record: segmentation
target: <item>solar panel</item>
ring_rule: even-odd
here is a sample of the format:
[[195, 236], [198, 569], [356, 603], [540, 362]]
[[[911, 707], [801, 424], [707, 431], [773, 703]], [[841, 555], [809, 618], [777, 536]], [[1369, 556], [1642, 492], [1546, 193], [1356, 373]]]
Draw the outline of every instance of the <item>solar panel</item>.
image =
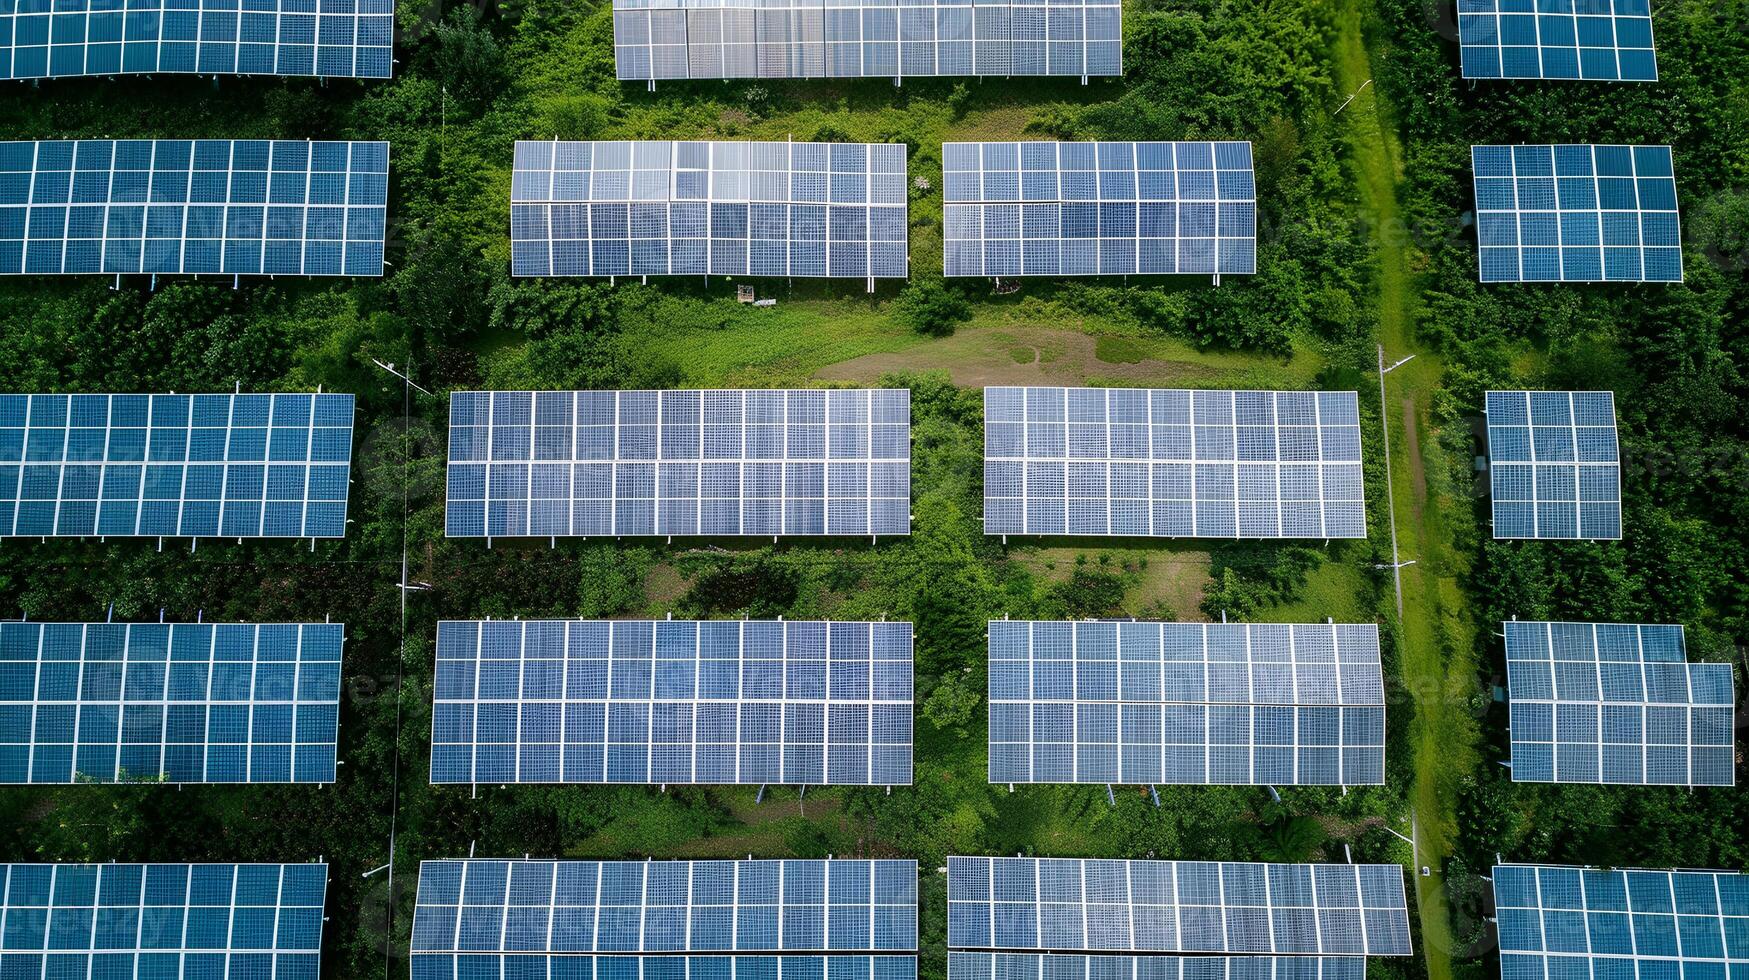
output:
[[182, 0], [20, 0], [0, 14], [0, 80], [142, 73], [179, 73], [388, 78], [392, 69], [393, 0], [259, 0], [213, 8]]
[[1030, 387], [985, 388], [985, 529], [987, 534], [1258, 538], [1364, 538], [1366, 529], [1357, 393]]
[[431, 770], [432, 783], [541, 783], [909, 785], [912, 777], [912, 628], [910, 623], [661, 620], [444, 621], [439, 624]]
[[592, 976], [613, 980], [906, 980], [915, 976], [915, 956], [876, 955], [911, 952], [917, 948], [917, 865], [909, 860], [563, 861], [469, 859], [422, 861], [411, 939], [412, 976], [417, 980], [464, 977]]
[[1582, 0], [1577, 4], [1554, 0], [1459, 0], [1457, 11], [1463, 78], [1653, 81], [1658, 79], [1649, 0]]
[[1612, 392], [1520, 391], [1487, 391], [1486, 410], [1494, 538], [1617, 540], [1622, 537], [1622, 513], [1615, 409]]
[[1607, 870], [1566, 866], [1500, 865], [1492, 869], [1502, 980], [1652, 980], [1656, 978], [1741, 976], [1749, 960], [1743, 937], [1749, 936], [1749, 876], [1731, 871]]
[[0, 784], [39, 784], [135, 782], [192, 783], [334, 782], [336, 775], [336, 743], [343, 627], [339, 624], [40, 623], [0, 621]]
[[949, 143], [943, 145], [944, 193], [944, 271], [947, 276], [990, 276], [1162, 274], [1254, 274], [1256, 259], [1256, 191], [1249, 142], [1037, 142], [1015, 143]]
[[1482, 282], [1589, 282], [1612, 281], [1682, 282], [1683, 274], [1678, 208], [1670, 147], [1577, 144], [1472, 146], [1480, 272]]
[[1733, 786], [1735, 769], [1733, 673], [1730, 663], [1688, 663], [1682, 626], [1515, 621], [1504, 623], [1511, 719], [1512, 776], [1515, 781], [1650, 785]]
[[1105, 76], [1122, 74], [1121, 6], [1116, 0], [1087, 0], [956, 3], [951, 0], [907, 4], [888, 0], [843, 7], [817, 0], [707, 2], [703, 0], [615, 0], [614, 27], [617, 76], [622, 80], [763, 78], [874, 77], [900, 79], [906, 76]]
[[734, 275], [852, 278], [903, 278], [907, 275], [907, 194], [904, 144], [689, 141], [614, 142], [521, 141], [516, 144], [511, 206], [512, 274], [518, 276]]
[[574, 391], [454, 392], [451, 403], [446, 532], [449, 537], [891, 535], [910, 533], [910, 402], [908, 389], [838, 389], [834, 390]]
[[327, 866], [323, 864], [15, 864], [0, 865], [0, 890], [4, 890], [5, 942], [0, 961], [8, 978], [221, 978], [272, 977], [276, 980], [318, 980]]
[[1301, 785], [1382, 785], [1384, 780], [1384, 696], [1376, 625], [1329, 625], [991, 621], [989, 625], [989, 780], [993, 783], [1095, 783]]
[[0, 536], [273, 537], [341, 538], [345, 530], [354, 404], [353, 394], [73, 394], [0, 395]]
[[1411, 954], [1402, 866], [1390, 865], [1234, 863], [949, 856], [948, 861], [948, 946], [967, 950], [1113, 951], [1183, 953], [1245, 953], [1291, 955], [1407, 955]]
[[282, 140], [60, 140], [0, 142], [0, 274], [172, 274], [381, 276], [383, 264], [388, 160], [387, 142], [321, 142]]
[[1365, 958], [1356, 956], [1313, 957], [1309, 956], [1123, 956], [949, 951], [948, 956], [948, 980], [1365, 980]]

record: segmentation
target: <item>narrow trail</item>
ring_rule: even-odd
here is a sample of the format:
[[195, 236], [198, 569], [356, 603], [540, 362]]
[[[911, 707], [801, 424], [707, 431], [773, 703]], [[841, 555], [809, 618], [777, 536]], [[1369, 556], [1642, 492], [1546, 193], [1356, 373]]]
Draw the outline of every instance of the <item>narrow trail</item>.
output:
[[[1421, 295], [1408, 261], [1411, 246], [1396, 200], [1401, 154], [1389, 108], [1371, 83], [1374, 68], [1363, 23], [1362, 0], [1341, 0], [1336, 75], [1342, 93], [1358, 93], [1341, 115], [1350, 135], [1350, 160], [1359, 188], [1361, 216], [1375, 246], [1379, 335], [1388, 364], [1413, 354], [1415, 359], [1387, 374], [1387, 389], [1403, 408], [1400, 417], [1383, 419], [1393, 455], [1405, 463], [1392, 476], [1401, 559], [1415, 563], [1402, 569], [1403, 615], [1398, 625], [1400, 682], [1414, 709], [1411, 735], [1415, 780], [1409, 795], [1416, 864], [1413, 875], [1421, 929], [1421, 951], [1430, 980], [1451, 980], [1454, 945], [1443, 864], [1453, 852], [1458, 787], [1477, 759], [1477, 726], [1468, 706], [1474, 677], [1473, 648], [1463, 616], [1458, 577], [1462, 563], [1452, 548], [1444, 517], [1468, 505], [1442, 489], [1440, 447], [1430, 410], [1443, 373], [1438, 355], [1419, 346], [1412, 330]], [[1395, 598], [1387, 597], [1382, 614], [1395, 617]]]

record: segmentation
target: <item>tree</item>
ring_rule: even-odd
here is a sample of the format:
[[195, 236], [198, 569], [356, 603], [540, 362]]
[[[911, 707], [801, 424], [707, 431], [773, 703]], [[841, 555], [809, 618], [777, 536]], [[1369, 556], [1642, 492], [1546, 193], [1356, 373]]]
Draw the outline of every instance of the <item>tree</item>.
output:
[[927, 336], [938, 337], [950, 336], [959, 323], [969, 320], [972, 315], [971, 304], [961, 292], [949, 288], [941, 278], [933, 277], [912, 278], [896, 300], [895, 307], [900, 318], [916, 332]]
[[964, 671], [945, 675], [925, 699], [923, 709], [924, 717], [938, 729], [966, 738], [970, 735], [968, 728], [982, 699], [968, 675]]

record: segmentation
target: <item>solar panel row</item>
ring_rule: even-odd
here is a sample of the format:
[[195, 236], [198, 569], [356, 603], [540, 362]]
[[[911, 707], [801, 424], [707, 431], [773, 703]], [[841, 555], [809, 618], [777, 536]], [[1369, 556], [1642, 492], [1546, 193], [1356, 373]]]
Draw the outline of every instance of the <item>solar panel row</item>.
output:
[[905, 145], [889, 144], [708, 141], [523, 142], [516, 144], [511, 206], [512, 274], [518, 276], [737, 275], [867, 278], [906, 277], [907, 201]]
[[1521, 391], [1490, 391], [1485, 396], [1494, 538], [1619, 539], [1621, 535], [1620, 467], [1613, 392]]
[[1511, 715], [1512, 776], [1515, 781], [1578, 783], [1693, 785], [1735, 785], [1735, 705], [1733, 669], [1729, 663], [1687, 663], [1683, 629], [1679, 626], [1517, 621], [1504, 623]]
[[0, 80], [143, 73], [255, 74], [259, 75], [388, 78], [392, 71], [393, 0], [37, 0], [15, 0], [0, 9]]
[[1656, 81], [1657, 73], [1650, 8], [1647, 0], [1460, 0], [1457, 9], [1463, 78], [1622, 80], [1626, 81]]
[[1256, 271], [1256, 192], [1249, 142], [1041, 142], [943, 144], [944, 272], [949, 276], [1107, 275], [1114, 274], [1248, 274]]
[[467, 860], [422, 861], [411, 943], [412, 953], [505, 952], [561, 954], [906, 952], [917, 949], [917, 864], [907, 860], [577, 861]]
[[1629, 281], [1682, 282], [1683, 274], [1679, 220], [1671, 150], [1669, 146], [1545, 145], [1480, 145], [1472, 147], [1481, 282], [1565, 281], [1570, 282]]
[[614, 26], [617, 76], [623, 80], [762, 78], [969, 76], [1101, 76], [1122, 74], [1121, 6], [1112, 0], [934, 0], [900, 3], [889, 0], [842, 7], [820, 0], [702, 2], [698, 0], [621, 0], [615, 3]]
[[948, 956], [948, 980], [1364, 980], [1365, 957], [1251, 956], [1131, 956], [949, 951]]
[[1383, 784], [1385, 704], [1376, 626], [1000, 621], [989, 623], [990, 781], [996, 783]]
[[1030, 387], [985, 388], [985, 529], [987, 534], [1307, 538], [1366, 537], [1357, 393]]
[[1492, 872], [1503, 980], [1639, 980], [1737, 977], [1749, 963], [1749, 876], [1737, 872], [1622, 870], [1543, 865], [1499, 865]]
[[156, 624], [0, 622], [0, 784], [37, 784], [141, 781], [178, 783], [331, 782], [335, 780], [337, 725], [343, 628], [340, 624]]
[[431, 769], [432, 783], [845, 784], [905, 785], [911, 782], [912, 632], [910, 623], [739, 621], [446, 621], [439, 623]]
[[800, 955], [662, 956], [517, 953], [415, 953], [412, 957], [412, 980], [477, 980], [481, 978], [539, 978], [543, 980], [917, 980], [917, 958], [909, 955]]
[[1402, 867], [1394, 865], [1221, 863], [1176, 861], [948, 857], [948, 946], [960, 949], [1343, 955], [1409, 955], [1410, 949]]
[[0, 395], [0, 536], [337, 537], [344, 536], [354, 407], [353, 394], [72, 395]]
[[884, 535], [909, 533], [910, 442], [909, 390], [834, 390], [769, 390], [513, 392], [454, 392], [451, 404], [446, 534], [455, 537], [717, 535]]
[[0, 274], [176, 274], [381, 276], [383, 263], [389, 149], [387, 142], [321, 142], [282, 140], [61, 140], [0, 143]]
[[318, 864], [0, 864], [0, 890], [4, 895], [4, 941], [0, 948], [0, 968], [8, 978], [274, 978], [278, 980], [318, 980], [327, 865]]

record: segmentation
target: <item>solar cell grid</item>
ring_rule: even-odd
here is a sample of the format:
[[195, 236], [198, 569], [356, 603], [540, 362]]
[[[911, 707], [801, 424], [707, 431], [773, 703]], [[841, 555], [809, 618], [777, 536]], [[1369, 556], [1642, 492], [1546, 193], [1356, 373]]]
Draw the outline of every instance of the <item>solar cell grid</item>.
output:
[[0, 784], [47, 784], [128, 782], [203, 783], [334, 782], [343, 626], [336, 624], [156, 624], [0, 622]]
[[909, 533], [910, 455], [909, 390], [840, 390], [690, 391], [458, 392], [452, 394], [446, 532], [451, 537], [720, 535], [884, 535]]
[[943, 145], [944, 193], [944, 273], [949, 276], [994, 276], [1152, 274], [1254, 274], [1256, 255], [1256, 191], [1249, 142], [1037, 143], [950, 143]]
[[283, 537], [342, 537], [345, 530], [354, 401], [351, 394], [71, 395], [0, 395], [0, 536]]
[[1512, 776], [1515, 781], [1580, 783], [1732, 786], [1735, 774], [1735, 703], [1733, 669], [1729, 663], [1688, 663], [1682, 626], [1515, 621], [1504, 624], [1511, 717]]
[[1613, 281], [1682, 282], [1683, 271], [1678, 210], [1671, 147], [1579, 144], [1545, 145], [1480, 145], [1472, 147], [1480, 276], [1482, 282], [1590, 282]]
[[1377, 631], [1374, 625], [1327, 625], [991, 621], [989, 625], [990, 781], [994, 783], [1116, 783], [1322, 785], [1383, 784], [1385, 710]]
[[1491, 391], [1485, 394], [1494, 538], [1615, 540], [1622, 537], [1619, 457], [1613, 392], [1555, 392]]
[[1358, 538], [1366, 535], [1357, 394], [1353, 392], [1287, 392], [1208, 390], [989, 387], [985, 389], [985, 531], [990, 534], [1261, 538]]
[[949, 951], [948, 956], [948, 980], [1364, 980], [1365, 958], [1356, 956], [1328, 957], [1288, 956], [1123, 956]]
[[901, 3], [885, 0], [850, 5], [804, 0], [706, 2], [702, 0], [616, 0], [614, 14], [616, 69], [620, 80], [768, 78], [879, 77], [898, 80], [906, 76], [1101, 76], [1122, 74], [1121, 5], [1113, 0], [1080, 0], [1007, 2], [952, 0]]
[[740, 621], [444, 621], [439, 624], [431, 776], [433, 783], [543, 783], [907, 785], [911, 782], [912, 631], [909, 623]]
[[1477, 78], [1654, 81], [1658, 78], [1649, 0], [1459, 0], [1457, 11], [1463, 78]]
[[652, 953], [871, 953], [915, 951], [917, 863], [899, 860], [663, 861], [509, 861], [470, 859], [422, 862], [412, 935], [412, 954], [447, 953], [645, 954]]
[[1742, 941], [1749, 933], [1749, 876], [1731, 871], [1616, 870], [1546, 865], [1497, 865], [1492, 872], [1503, 980], [1543, 980], [1560, 977], [1575, 980], [1653, 980], [1660, 977], [1724, 977], [1738, 975], [1749, 962], [1749, 950]]
[[0, 864], [0, 889], [4, 894], [4, 942], [0, 957], [6, 976], [20, 978], [146, 977], [318, 979], [327, 866], [323, 864]]
[[1409, 955], [1410, 949], [1402, 867], [1394, 865], [1263, 864], [1067, 859], [956, 857], [948, 857], [948, 946], [965, 950], [1114, 951], [1204, 954]]
[[175, 274], [381, 276], [385, 237], [388, 143], [239, 140], [64, 140], [0, 143], [0, 274]]
[[757, 142], [618, 142], [522, 141], [516, 145], [511, 208], [512, 272], [514, 276], [734, 275], [863, 278], [906, 277], [907, 201], [905, 145], [897, 144]]
[[412, 957], [412, 980], [455, 980], [459, 977], [550, 977], [556, 980], [917, 980], [916, 956], [822, 955], [637, 956], [524, 953], [415, 953]]
[[392, 70], [393, 0], [246, 0], [218, 3], [189, 0], [15, 0], [0, 11], [0, 79], [26, 79], [143, 73], [182, 73], [389, 78]]

